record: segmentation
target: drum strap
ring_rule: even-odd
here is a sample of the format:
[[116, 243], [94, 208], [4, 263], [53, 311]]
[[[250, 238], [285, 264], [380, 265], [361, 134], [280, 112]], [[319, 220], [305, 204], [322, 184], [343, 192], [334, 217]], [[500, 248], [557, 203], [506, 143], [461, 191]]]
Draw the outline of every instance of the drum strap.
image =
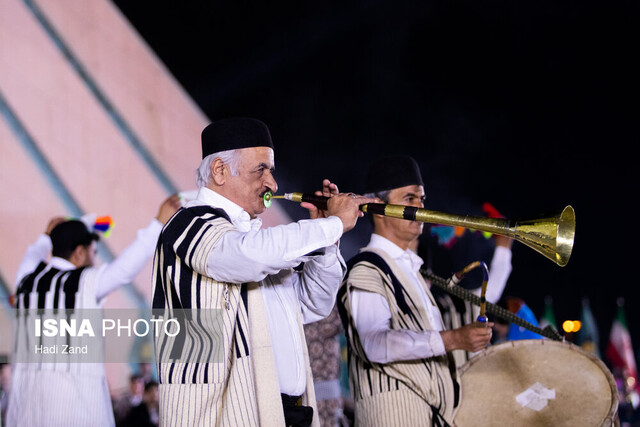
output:
[[433, 416], [432, 417], [432, 422], [434, 427], [451, 427], [449, 423], [444, 419], [438, 410], [438, 409], [431, 405], [430, 405], [432, 412]]
[[[563, 337], [550, 325], [542, 329], [526, 321], [503, 307], [486, 302], [486, 308], [487, 312], [538, 334], [557, 341], [563, 341]], [[481, 301], [480, 297], [459, 286], [448, 281], [425, 270], [420, 270], [420, 273], [429, 280], [433, 284], [453, 295], [470, 302], [476, 305], [480, 305]]]
[[375, 266], [388, 276], [393, 287], [395, 300], [398, 306], [404, 314], [408, 314], [411, 311], [406, 301], [404, 288], [389, 266], [381, 256], [373, 252], [367, 251], [359, 253], [348, 261], [347, 266], [347, 270], [346, 277], [353, 267], [360, 262], [367, 262], [372, 264]]

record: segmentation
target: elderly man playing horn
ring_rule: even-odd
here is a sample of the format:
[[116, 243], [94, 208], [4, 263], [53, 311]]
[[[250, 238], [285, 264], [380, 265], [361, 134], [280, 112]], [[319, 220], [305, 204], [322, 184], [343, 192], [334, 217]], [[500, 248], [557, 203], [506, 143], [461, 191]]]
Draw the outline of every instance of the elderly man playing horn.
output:
[[[213, 122], [202, 131], [203, 160], [198, 171], [199, 192], [197, 198], [180, 209], [164, 228], [159, 240], [155, 258], [153, 308], [167, 311], [197, 309], [193, 319], [205, 314], [203, 310], [215, 310], [218, 314], [217, 321], [193, 326], [194, 322], [186, 323], [199, 338], [178, 352], [180, 357], [166, 357], [166, 341], [156, 340], [160, 399], [159, 416], [161, 425], [290, 426], [318, 425], [314, 412], [315, 398], [302, 324], [320, 320], [330, 313], [345, 270], [337, 243], [343, 233], [353, 228], [361, 215], [358, 206], [374, 200], [352, 195], [341, 195], [329, 180], [324, 180], [322, 194], [329, 197], [326, 211], [321, 211], [309, 204], [301, 204], [309, 210], [311, 219], [263, 229], [258, 215], [265, 210], [264, 194], [277, 189], [274, 173], [274, 151], [269, 130], [262, 121], [246, 118], [230, 118]], [[205, 348], [198, 342], [210, 338], [218, 357], [194, 363], [189, 357]]]
[[[443, 331], [441, 315], [427, 285], [418, 271], [423, 262], [409, 247], [422, 232], [423, 223], [373, 214], [373, 232], [369, 244], [349, 261], [347, 275], [338, 294], [339, 307], [345, 326], [349, 349], [350, 383], [355, 405], [355, 425], [383, 426], [452, 425], [454, 413], [459, 401], [459, 390], [454, 365], [450, 360], [449, 352], [455, 349], [478, 351], [490, 342], [491, 328], [481, 324], [469, 324], [455, 330]], [[381, 160], [371, 166], [367, 180], [367, 192], [376, 195], [378, 202], [422, 208], [425, 196], [422, 178], [417, 163], [411, 157], [395, 156]]]

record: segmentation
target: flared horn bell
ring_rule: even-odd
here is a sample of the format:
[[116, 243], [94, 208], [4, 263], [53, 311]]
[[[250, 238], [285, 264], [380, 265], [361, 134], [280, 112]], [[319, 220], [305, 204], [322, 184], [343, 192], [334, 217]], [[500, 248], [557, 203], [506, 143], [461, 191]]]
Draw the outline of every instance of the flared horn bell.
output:
[[574, 210], [571, 206], [567, 206], [561, 211], [553, 216], [540, 218], [531, 220], [524, 220], [517, 222], [514, 234], [514, 239], [523, 243], [555, 262], [560, 266], [565, 267], [569, 261], [572, 251], [575, 234], [575, 214]]

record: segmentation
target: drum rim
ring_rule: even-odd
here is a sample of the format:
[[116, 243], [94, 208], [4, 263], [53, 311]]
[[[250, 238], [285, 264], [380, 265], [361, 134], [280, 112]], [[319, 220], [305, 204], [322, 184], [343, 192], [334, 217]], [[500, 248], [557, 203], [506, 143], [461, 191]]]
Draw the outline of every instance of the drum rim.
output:
[[614, 377], [610, 370], [602, 360], [594, 354], [586, 351], [582, 347], [566, 341], [558, 341], [546, 339], [526, 339], [522, 340], [513, 340], [490, 346], [475, 354], [471, 359], [458, 369], [458, 376], [460, 377], [474, 365], [485, 357], [502, 350], [503, 348], [508, 347], [512, 348], [530, 345], [544, 345], [565, 347], [571, 351], [575, 351], [585, 356], [595, 363], [601, 370], [606, 378], [610, 388], [611, 396], [611, 403], [608, 414], [603, 421], [610, 421], [612, 426], [616, 417], [617, 411], [619, 404], [618, 397], [618, 392]]

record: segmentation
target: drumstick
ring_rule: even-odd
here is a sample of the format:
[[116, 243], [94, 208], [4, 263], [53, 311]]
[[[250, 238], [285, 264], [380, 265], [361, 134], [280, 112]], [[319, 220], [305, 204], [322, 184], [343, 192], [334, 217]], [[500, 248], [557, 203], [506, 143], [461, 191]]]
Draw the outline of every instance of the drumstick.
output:
[[487, 265], [481, 261], [475, 261], [468, 265], [460, 271], [454, 274], [453, 278], [453, 284], [456, 284], [460, 282], [468, 272], [478, 267], [482, 267], [483, 273], [483, 280], [481, 289], [480, 304], [480, 313], [477, 319], [477, 321], [485, 324], [485, 326], [488, 326], [488, 319], [485, 313], [486, 311], [486, 296], [485, 298], [488, 283], [489, 273]]
[[481, 261], [481, 265], [483, 269], [483, 280], [481, 292], [480, 303], [480, 313], [477, 320], [485, 324], [485, 326], [488, 326], [488, 319], [485, 314], [486, 308], [486, 296], [485, 298], [488, 282], [488, 276], [489, 274], [488, 269], [485, 263]]

